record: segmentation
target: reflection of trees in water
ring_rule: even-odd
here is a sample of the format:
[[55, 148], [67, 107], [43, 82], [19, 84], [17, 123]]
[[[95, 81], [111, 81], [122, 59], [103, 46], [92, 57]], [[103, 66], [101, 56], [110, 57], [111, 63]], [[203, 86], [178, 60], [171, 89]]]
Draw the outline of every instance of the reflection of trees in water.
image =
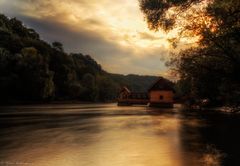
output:
[[204, 165], [227, 165], [231, 166], [240, 163], [240, 153], [238, 150], [240, 147], [239, 143], [240, 138], [240, 134], [238, 134], [238, 126], [240, 126], [239, 116], [229, 115], [217, 113], [209, 112], [200, 113], [192, 112], [183, 113], [183, 117], [181, 122], [180, 135], [181, 143], [183, 151], [187, 153], [197, 154], [198, 160]]

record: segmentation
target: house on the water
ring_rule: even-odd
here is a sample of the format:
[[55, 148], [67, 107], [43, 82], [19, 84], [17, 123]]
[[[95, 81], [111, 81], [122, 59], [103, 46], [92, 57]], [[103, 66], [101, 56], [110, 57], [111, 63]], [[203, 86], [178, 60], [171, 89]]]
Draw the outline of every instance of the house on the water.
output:
[[118, 105], [148, 105], [152, 107], [165, 107], [169, 108], [173, 107], [174, 99], [173, 101], [174, 96], [174, 92], [173, 83], [161, 77], [149, 88], [147, 93], [145, 93], [131, 92], [127, 87], [123, 87], [120, 92], [119, 95], [118, 101]]
[[165, 107], [173, 107], [174, 99], [173, 101], [174, 96], [174, 92], [173, 83], [163, 78], [159, 78], [149, 89], [148, 92], [149, 98], [149, 102], [150, 106]]
[[126, 103], [129, 98], [131, 94], [131, 91], [125, 86], [124, 86], [119, 93], [118, 100], [118, 104], [122, 104], [121, 103], [123, 104]]
[[119, 95], [118, 100], [118, 104], [119, 106], [126, 105], [147, 105], [149, 101], [149, 98], [147, 93], [133, 92], [130, 91], [127, 87], [123, 87], [120, 92]]

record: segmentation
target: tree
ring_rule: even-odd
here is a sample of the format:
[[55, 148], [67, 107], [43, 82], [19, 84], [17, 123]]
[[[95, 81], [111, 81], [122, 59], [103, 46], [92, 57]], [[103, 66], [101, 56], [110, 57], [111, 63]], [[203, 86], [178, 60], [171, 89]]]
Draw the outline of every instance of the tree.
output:
[[98, 95], [98, 89], [97, 89], [95, 77], [91, 74], [90, 73], [86, 73], [83, 77], [81, 81], [82, 86], [86, 89], [85, 90], [83, 94], [85, 96], [81, 96], [83, 97], [83, 99], [90, 101], [95, 101], [97, 99]]
[[[196, 98], [202, 98], [219, 99], [227, 103], [237, 103], [236, 99], [240, 97], [239, 90], [240, 92], [240, 42], [239, 38], [240, 34], [240, 1], [228, 0], [215, 0], [211, 1], [195, 0], [182, 0], [178, 1], [172, 0], [165, 1], [153, 0], [140, 0], [140, 7], [145, 16], [150, 29], [155, 30], [163, 29], [168, 32], [173, 29], [178, 30], [179, 34], [178, 39], [171, 40], [175, 42], [180, 40], [180, 38], [187, 37], [197, 38], [196, 45], [191, 48], [184, 50], [172, 57], [171, 65], [179, 74], [181, 80], [189, 80], [190, 82], [189, 86], [192, 91], [188, 92]], [[236, 94], [235, 97], [230, 99], [231, 94]]]
[[105, 76], [98, 76], [97, 79], [97, 83], [99, 91], [99, 93], [98, 97], [100, 101], [112, 101], [117, 98], [118, 90], [119, 89], [120, 89], [117, 85], [116, 83], [115, 83], [109, 78]]
[[62, 43], [58, 42], [56, 42], [56, 41], [52, 43], [53, 48], [61, 52], [63, 52], [64, 51]]
[[22, 58], [21, 63], [18, 63], [18, 71], [14, 71], [20, 76], [20, 80], [19, 81], [21, 85], [21, 89], [20, 91], [22, 96], [25, 96], [26, 99], [39, 100], [44, 99], [42, 100], [47, 99], [53, 97], [55, 89], [53, 79], [53, 72], [49, 71], [49, 69], [47, 63], [43, 61], [43, 59], [41, 55], [39, 55], [36, 49], [32, 47], [28, 48], [23, 48], [21, 52], [22, 54]]

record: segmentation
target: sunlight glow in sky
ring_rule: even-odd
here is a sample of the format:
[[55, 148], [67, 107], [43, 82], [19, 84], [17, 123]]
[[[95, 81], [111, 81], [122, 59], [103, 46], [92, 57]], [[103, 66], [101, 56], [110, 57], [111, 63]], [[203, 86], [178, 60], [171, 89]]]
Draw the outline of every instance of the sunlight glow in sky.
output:
[[160, 75], [167, 76], [168, 72], [162, 60], [167, 58], [171, 49], [167, 40], [172, 34], [166, 34], [163, 32], [154, 32], [149, 30], [142, 14], [139, 8], [138, 0], [68, 0], [64, 1], [58, 0], [0, 0], [0, 12], [12, 17], [16, 17], [24, 22], [24, 24], [35, 29], [41, 35], [43, 39], [49, 42], [55, 41], [59, 41], [63, 43], [67, 52], [80, 52], [84, 54], [89, 54], [101, 64], [105, 70], [115, 73], [128, 74], [130, 73], [139, 74]]

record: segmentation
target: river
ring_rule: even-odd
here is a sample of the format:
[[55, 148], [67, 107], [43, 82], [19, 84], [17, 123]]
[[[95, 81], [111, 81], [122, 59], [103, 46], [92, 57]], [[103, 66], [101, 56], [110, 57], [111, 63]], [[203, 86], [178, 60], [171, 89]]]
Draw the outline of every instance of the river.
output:
[[178, 104], [172, 109], [149, 108], [142, 106], [130, 106], [119, 107], [114, 104], [56, 104], [54, 105], [41, 105], [1, 107], [0, 116], [0, 166], [15, 165], [38, 166], [196, 166], [240, 165], [240, 154], [239, 150], [240, 146], [239, 139], [240, 117], [237, 115], [212, 112], [213, 111], [184, 111]]

